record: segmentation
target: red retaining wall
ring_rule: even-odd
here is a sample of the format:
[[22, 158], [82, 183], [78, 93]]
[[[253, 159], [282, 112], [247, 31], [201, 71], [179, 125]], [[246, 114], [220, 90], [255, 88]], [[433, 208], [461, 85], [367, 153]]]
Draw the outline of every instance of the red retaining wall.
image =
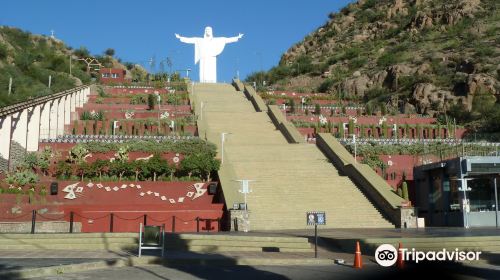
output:
[[[219, 230], [216, 220], [222, 218], [223, 212], [223, 203], [214, 203], [214, 196], [200, 190], [207, 190], [207, 183], [186, 182], [102, 182], [103, 187], [99, 188], [95, 182], [93, 187], [88, 187], [86, 182], [79, 182], [59, 181], [59, 192], [57, 196], [48, 195], [44, 197], [45, 202], [41, 203], [41, 198], [37, 198], [38, 204], [28, 204], [24, 196], [17, 206], [15, 202], [16, 195], [0, 194], [0, 221], [31, 221], [31, 210], [38, 210], [37, 221], [63, 220], [70, 221], [70, 213], [73, 212], [74, 222], [82, 222], [82, 232], [110, 232], [111, 221], [113, 221], [113, 232], [138, 232], [139, 223], [144, 223], [144, 214], [148, 225], [166, 225], [168, 231], [171, 231], [175, 218], [175, 232], [193, 232], [197, 230], [197, 218], [214, 220], [210, 223], [211, 231]], [[77, 187], [82, 187], [82, 192], [75, 192], [76, 198], [72, 200], [64, 198], [69, 193], [61, 191], [67, 186], [78, 182]], [[206, 230], [207, 221], [200, 221], [198, 225], [200, 231]], [[12, 214], [12, 207], [18, 208], [19, 214]], [[196, 189], [195, 184], [200, 184], [201, 188]], [[162, 200], [160, 196], [165, 196], [166, 200]], [[112, 188], [107, 192], [106, 187]], [[199, 191], [200, 197], [195, 196]], [[175, 204], [168, 200], [173, 199]], [[129, 186], [134, 183], [134, 187]], [[140, 189], [136, 186], [140, 184]], [[125, 184], [126, 188], [121, 187]]]

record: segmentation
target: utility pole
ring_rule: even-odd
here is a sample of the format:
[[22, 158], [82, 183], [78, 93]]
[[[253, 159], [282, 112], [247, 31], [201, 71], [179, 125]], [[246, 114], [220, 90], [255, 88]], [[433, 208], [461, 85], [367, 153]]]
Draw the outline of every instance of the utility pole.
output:
[[8, 96], [9, 95], [10, 96], [12, 89], [12, 83], [13, 81], [11, 76], [9, 79]]

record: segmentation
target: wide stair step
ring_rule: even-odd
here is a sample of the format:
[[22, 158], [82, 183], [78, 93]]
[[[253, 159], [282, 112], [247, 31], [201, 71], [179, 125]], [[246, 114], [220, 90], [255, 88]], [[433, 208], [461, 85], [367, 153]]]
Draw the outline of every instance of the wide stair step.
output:
[[167, 250], [180, 251], [207, 252], [264, 252], [268, 251], [273, 252], [303, 252], [305, 253], [312, 252], [312, 248], [307, 239], [299, 237], [261, 236], [246, 236], [223, 234], [182, 234], [178, 235], [167, 234], [166, 241], [166, 246]]

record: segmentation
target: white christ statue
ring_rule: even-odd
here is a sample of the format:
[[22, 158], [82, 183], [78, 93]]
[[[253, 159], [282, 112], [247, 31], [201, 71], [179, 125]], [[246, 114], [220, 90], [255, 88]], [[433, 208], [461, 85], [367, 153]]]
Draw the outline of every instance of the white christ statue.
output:
[[199, 72], [200, 82], [205, 83], [216, 83], [217, 81], [216, 57], [222, 53], [226, 43], [230, 43], [237, 42], [244, 35], [240, 33], [237, 37], [213, 37], [212, 28], [206, 26], [203, 38], [197, 37], [188, 38], [175, 34], [176, 38], [180, 39], [181, 42], [195, 45], [195, 64], [199, 63]]

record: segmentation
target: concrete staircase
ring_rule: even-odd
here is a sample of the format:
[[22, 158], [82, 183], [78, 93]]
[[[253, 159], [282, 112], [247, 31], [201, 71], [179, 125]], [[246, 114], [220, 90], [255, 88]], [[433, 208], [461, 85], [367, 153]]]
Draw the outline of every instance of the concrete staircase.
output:
[[306, 211], [326, 211], [327, 219], [327, 228], [373, 228], [394, 227], [376, 209], [348, 177], [339, 175], [338, 171], [314, 145], [306, 144], [289, 144], [280, 132], [275, 127], [266, 112], [257, 112], [241, 91], [236, 91], [232, 86], [225, 84], [194, 84], [192, 96], [198, 120], [200, 136], [217, 145], [221, 157], [221, 132], [227, 132], [224, 148], [224, 160], [219, 174], [228, 209], [235, 203], [243, 203], [243, 195], [237, 192], [241, 185], [234, 180], [243, 179], [256, 180], [249, 184], [253, 192], [248, 195], [248, 206], [250, 213], [250, 230], [267, 230], [300, 229], [306, 228]]
[[186, 251], [208, 253], [235, 252], [274, 252], [297, 253], [310, 253], [314, 252], [307, 238], [295, 237], [271, 236], [250, 236], [219, 234], [215, 235], [195, 234], [177, 234], [173, 235], [167, 235], [166, 240], [166, 251]]
[[67, 234], [55, 233], [53, 234], [0, 234], [0, 250], [17, 250], [21, 251], [30, 250], [28, 251], [37, 250], [106, 250], [136, 250], [138, 247], [138, 233], [79, 233]]

